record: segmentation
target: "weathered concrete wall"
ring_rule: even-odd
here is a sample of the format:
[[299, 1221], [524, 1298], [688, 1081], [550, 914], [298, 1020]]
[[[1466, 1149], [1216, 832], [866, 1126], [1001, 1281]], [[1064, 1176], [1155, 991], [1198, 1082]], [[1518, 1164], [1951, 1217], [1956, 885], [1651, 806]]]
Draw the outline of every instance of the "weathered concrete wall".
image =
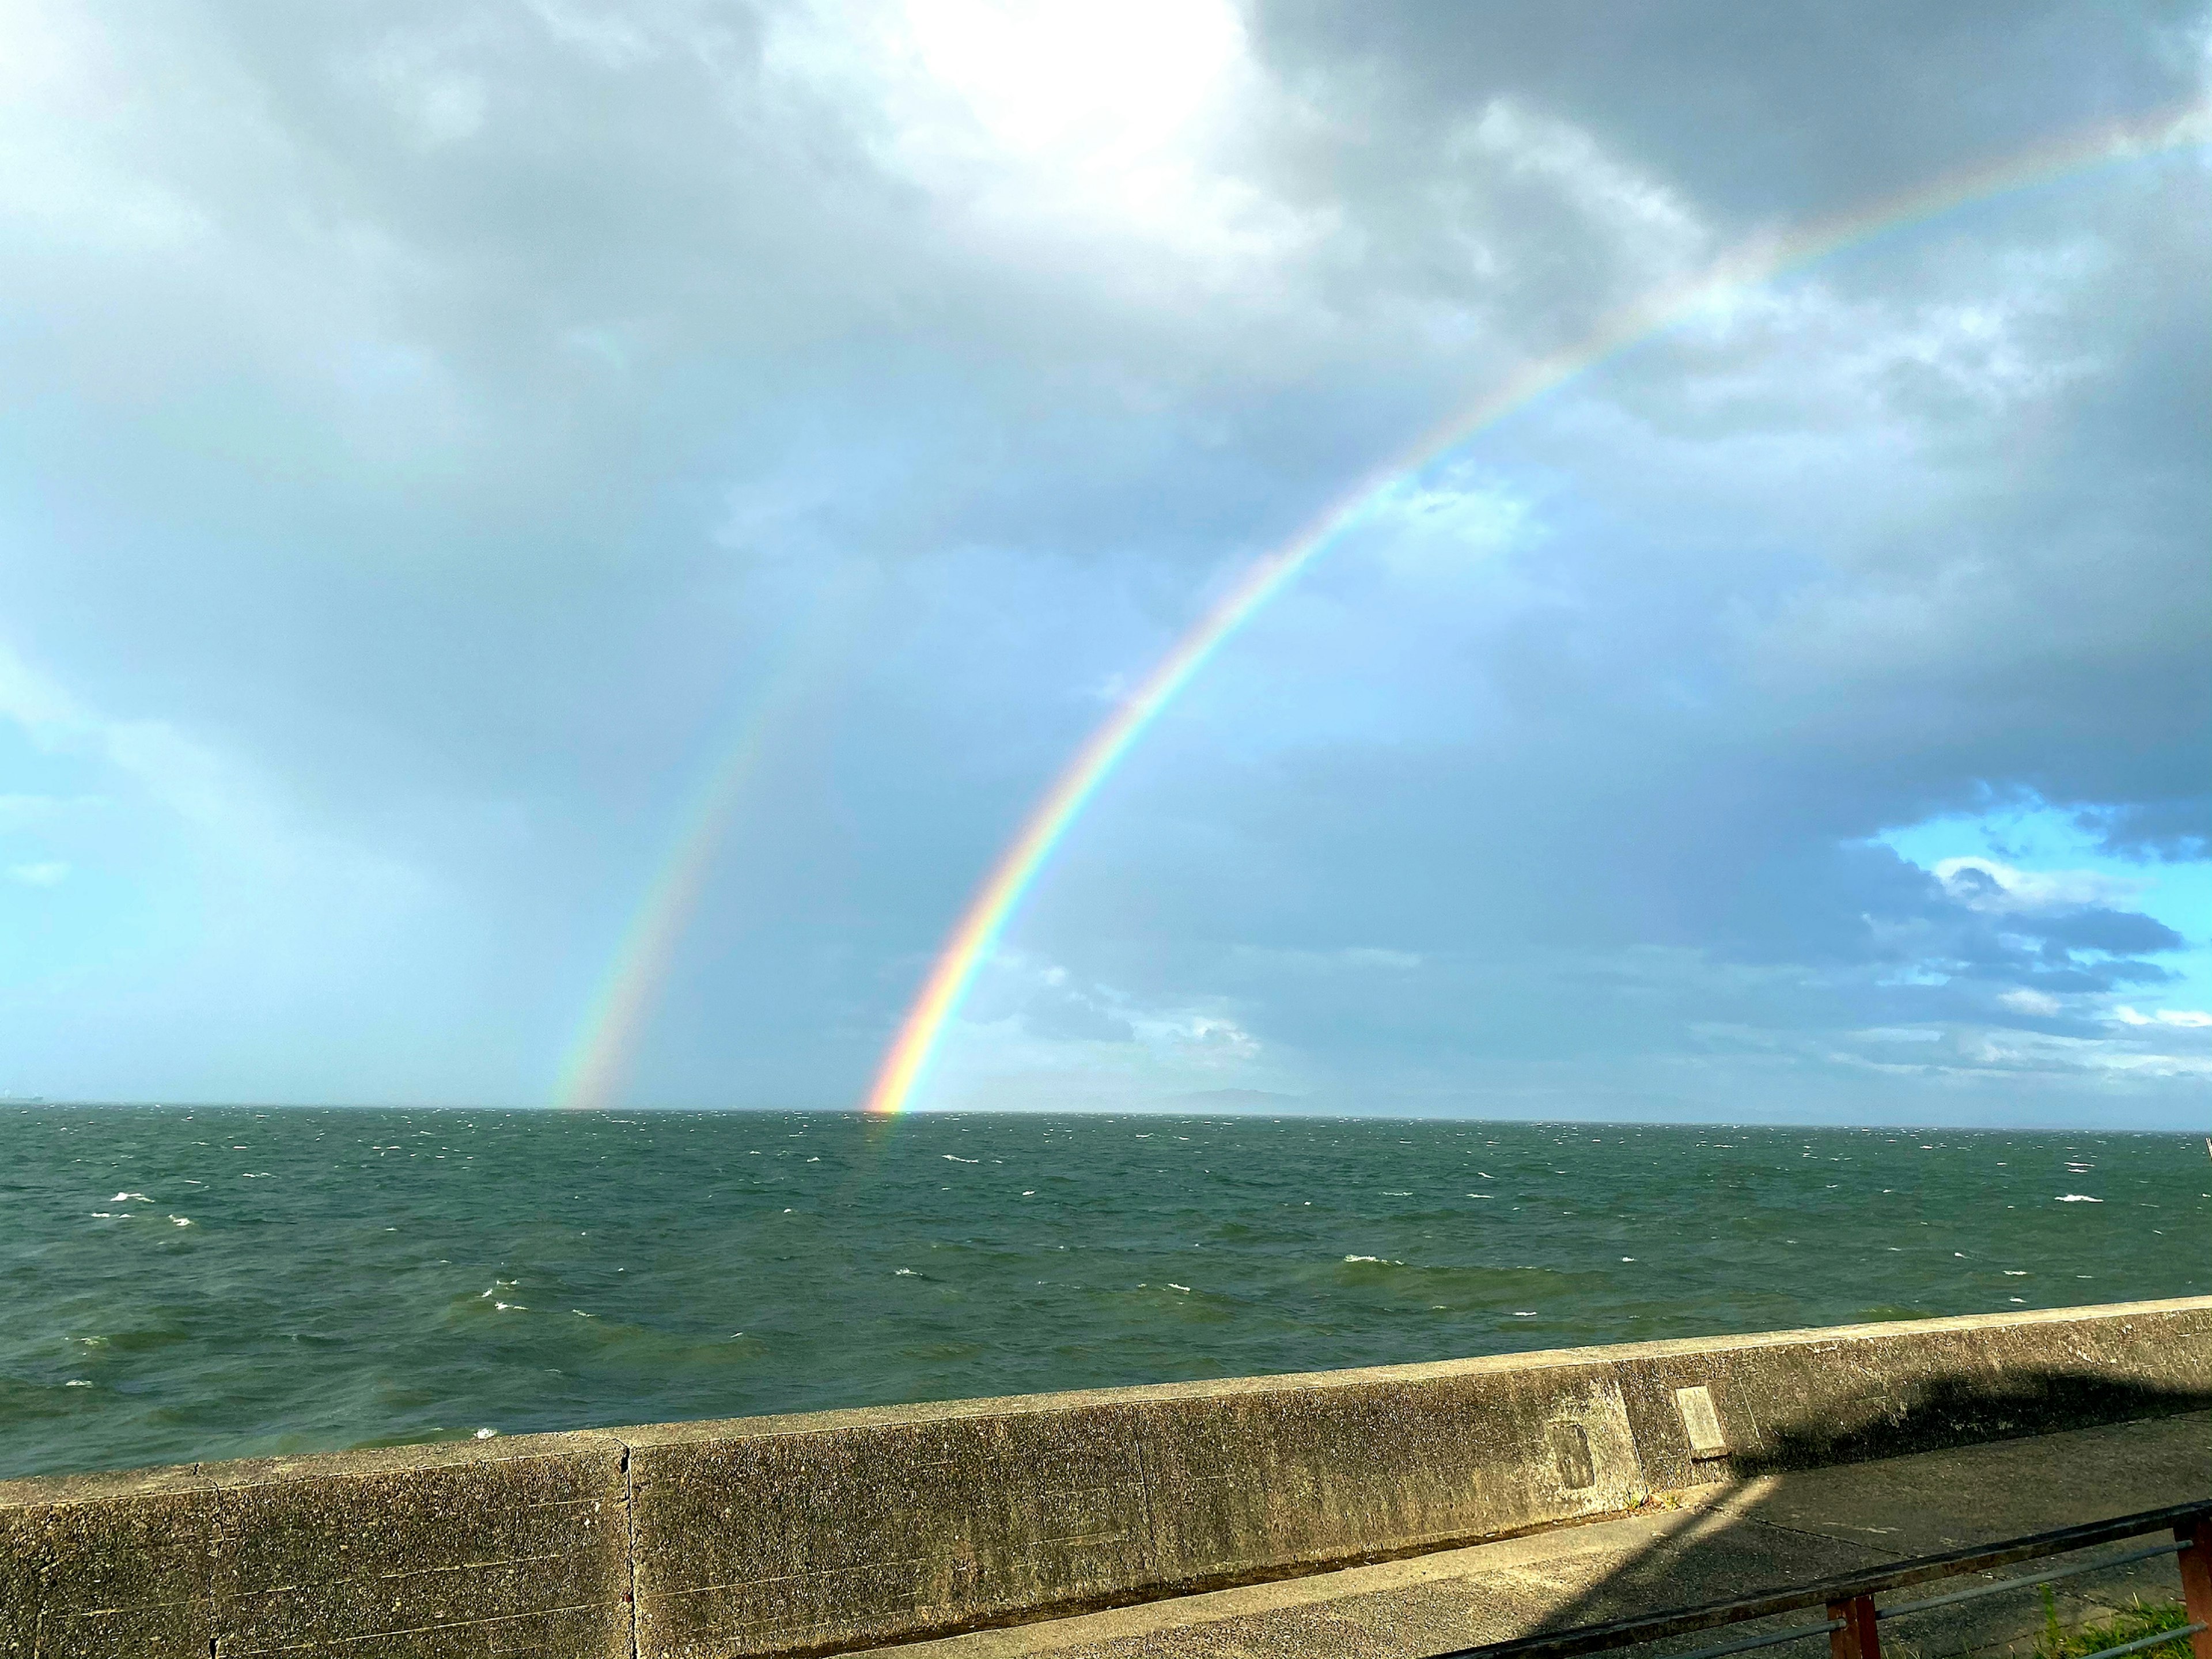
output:
[[0, 1484], [0, 1655], [56, 1659], [205, 1659], [219, 1655], [627, 1655], [632, 1650], [626, 1449], [614, 1436], [583, 1433]]
[[1763, 1468], [1803, 1466], [2212, 1406], [2212, 1297], [2101, 1308], [1519, 1355], [1431, 1364], [535, 1437], [483, 1443], [0, 1484], [0, 1656], [618, 1655], [681, 1659], [834, 1650], [1309, 1571], [1541, 1528], [1631, 1507], [1650, 1492]]

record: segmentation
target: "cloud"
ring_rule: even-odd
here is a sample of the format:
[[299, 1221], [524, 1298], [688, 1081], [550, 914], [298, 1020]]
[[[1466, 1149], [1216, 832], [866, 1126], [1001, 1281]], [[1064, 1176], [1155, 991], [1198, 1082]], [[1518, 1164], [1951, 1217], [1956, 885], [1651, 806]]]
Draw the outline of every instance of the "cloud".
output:
[[2113, 1017], [2118, 1023], [2130, 1027], [2142, 1028], [2156, 1024], [2191, 1030], [2212, 1027], [2212, 1015], [2202, 1011], [2185, 1010], [2160, 1010], [2147, 1015], [2130, 1006], [2123, 1005], [2114, 1007]]
[[71, 866], [64, 861], [49, 860], [13, 865], [7, 869], [10, 879], [24, 885], [38, 888], [51, 888], [59, 885], [71, 872]]
[[[1090, 726], [1241, 568], [1510, 371], [1724, 248], [2203, 90], [2202, 42], [2146, 14], [2032, 4], [2005, 22], [1899, 5], [1776, 36], [1699, 4], [1617, 16], [1611, 53], [1545, 14], [1147, 4], [1091, 16], [1050, 6], [428, 5], [267, 16], [218, 2], [145, 19], [95, 4], [19, 6], [0, 121], [0, 301], [27, 324], [1, 342], [0, 554], [21, 661], [0, 664], [8, 858], [100, 872], [66, 896], [96, 910], [13, 984], [82, 1022], [40, 1050], [61, 1079], [123, 1054], [242, 1095], [343, 1091], [538, 1100], [720, 755], [796, 648], [815, 687], [743, 805], [638, 1048], [640, 1099], [849, 1104], [963, 900]], [[2194, 1027], [2113, 1012], [2115, 997], [2199, 1005], [2200, 956], [2143, 881], [2192, 878], [2203, 854], [2206, 224], [2202, 158], [2176, 154], [2102, 168], [1881, 235], [1613, 356], [1376, 500], [1357, 528], [1208, 664], [1099, 795], [1032, 892], [939, 1073], [944, 1102], [1157, 1103], [1221, 1087], [1409, 1109], [1899, 1111], [2181, 1110]], [[2002, 852], [1914, 863], [1878, 837], [2027, 800], [2081, 821], [2109, 869]]]
[[2125, 878], [2088, 870], [2026, 872], [1982, 857], [1964, 857], [1940, 860], [1933, 872], [1958, 900], [1974, 909], [2000, 914], [2045, 915], [2071, 909], [2102, 908], [2137, 898], [2150, 884], [2147, 879]]

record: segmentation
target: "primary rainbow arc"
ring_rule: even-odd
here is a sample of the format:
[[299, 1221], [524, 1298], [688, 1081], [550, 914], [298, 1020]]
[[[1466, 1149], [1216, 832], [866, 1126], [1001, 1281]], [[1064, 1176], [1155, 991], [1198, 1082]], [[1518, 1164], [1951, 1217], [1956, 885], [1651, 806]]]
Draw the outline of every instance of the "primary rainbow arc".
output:
[[1219, 647], [1334, 541], [1384, 492], [1528, 402], [1700, 308], [1871, 237], [1996, 195], [2103, 163], [2203, 143], [2212, 135], [2212, 104], [2201, 102], [2137, 122], [2106, 125], [1727, 253], [1692, 279], [1645, 297], [1611, 314], [1583, 341], [1524, 366], [1501, 385], [1449, 418], [1396, 458], [1368, 473], [1289, 540], [1254, 561], [1088, 737], [1030, 811], [975, 894], [945, 943], [881, 1062], [863, 1109], [886, 1116], [906, 1109], [964, 994], [1059, 842], [1120, 762]]

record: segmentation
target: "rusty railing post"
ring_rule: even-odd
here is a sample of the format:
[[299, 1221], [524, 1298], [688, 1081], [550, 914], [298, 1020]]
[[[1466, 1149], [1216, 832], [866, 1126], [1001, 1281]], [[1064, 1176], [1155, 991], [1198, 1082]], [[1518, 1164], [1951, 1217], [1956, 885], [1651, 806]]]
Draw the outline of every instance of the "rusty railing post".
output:
[[[2180, 1550], [2177, 1561], [2184, 1589], [2187, 1620], [2212, 1627], [2212, 1516], [2203, 1515], [2174, 1528], [2175, 1539], [2189, 1547]], [[2212, 1659], [2212, 1628], [2198, 1630], [2191, 1638], [2194, 1659]]]
[[[1881, 1659], [1875, 1606], [1872, 1595], [1861, 1595], [1827, 1605], [1827, 1617], [1840, 1621], [1838, 1628], [1830, 1632], [1831, 1659]], [[2212, 1659], [2211, 1654], [2198, 1659]]]

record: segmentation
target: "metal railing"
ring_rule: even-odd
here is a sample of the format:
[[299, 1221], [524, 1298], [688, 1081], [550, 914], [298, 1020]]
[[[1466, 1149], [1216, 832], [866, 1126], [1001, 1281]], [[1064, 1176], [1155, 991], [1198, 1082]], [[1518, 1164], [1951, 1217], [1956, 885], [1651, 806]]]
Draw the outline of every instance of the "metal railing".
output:
[[[1728, 1640], [1671, 1659], [1717, 1659], [1812, 1636], [1828, 1635], [1831, 1659], [1879, 1659], [1881, 1622], [2167, 1554], [2179, 1557], [2187, 1623], [2090, 1655], [2089, 1659], [2113, 1659], [2184, 1638], [2191, 1642], [2194, 1659], [2212, 1659], [2212, 1499], [1911, 1559], [1882, 1567], [1726, 1600], [1455, 1650], [1435, 1659], [1567, 1659], [1819, 1607], [1825, 1610], [1824, 1620]], [[1898, 1589], [2168, 1530], [2170, 1541], [1887, 1607], [1877, 1606], [1875, 1597]]]

